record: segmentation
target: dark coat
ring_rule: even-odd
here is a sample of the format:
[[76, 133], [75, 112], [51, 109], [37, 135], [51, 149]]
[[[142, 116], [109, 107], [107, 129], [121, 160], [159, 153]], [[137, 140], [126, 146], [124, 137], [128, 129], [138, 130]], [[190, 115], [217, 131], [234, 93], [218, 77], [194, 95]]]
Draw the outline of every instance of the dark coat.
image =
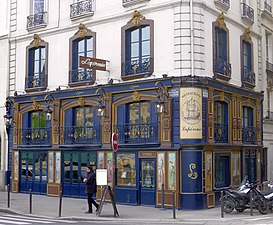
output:
[[96, 177], [95, 173], [93, 172], [91, 172], [87, 174], [86, 187], [86, 193], [92, 194], [97, 192]]

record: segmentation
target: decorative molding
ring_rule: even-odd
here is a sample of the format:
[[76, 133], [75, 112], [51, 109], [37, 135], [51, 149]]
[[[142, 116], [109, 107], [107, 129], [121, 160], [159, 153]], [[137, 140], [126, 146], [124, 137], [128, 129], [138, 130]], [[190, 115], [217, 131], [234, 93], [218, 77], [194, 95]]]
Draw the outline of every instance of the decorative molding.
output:
[[251, 39], [251, 29], [250, 28], [246, 28], [246, 29], [243, 35], [243, 39], [248, 42], [249, 42], [253, 41]]
[[135, 27], [139, 27], [140, 25], [140, 21], [141, 19], [145, 19], [146, 18], [142, 15], [141, 14], [139, 11], [135, 10], [133, 13], [132, 17], [131, 18], [127, 23], [129, 23], [133, 22], [135, 26]]
[[224, 28], [226, 27], [225, 20], [224, 22], [225, 17], [223, 13], [220, 13], [222, 14], [218, 14], [220, 15], [218, 16], [216, 21], [218, 24], [219, 28], [223, 29]]
[[219, 96], [220, 94], [220, 101], [224, 101], [224, 92], [220, 92]]
[[80, 106], [84, 106], [85, 104], [85, 99], [83, 97], [79, 97], [81, 98], [78, 98], [78, 105]]
[[34, 100], [32, 106], [33, 110], [39, 110], [40, 106], [40, 103], [35, 101]]
[[90, 32], [91, 30], [87, 28], [84, 24], [80, 23], [78, 31], [74, 34], [76, 35], [79, 35], [81, 37], [79, 38], [84, 38], [86, 33], [86, 32]]
[[133, 101], [140, 101], [141, 95], [139, 92], [135, 91], [133, 93]]
[[40, 46], [40, 43], [44, 42], [44, 40], [40, 38], [38, 34], [34, 34], [34, 36], [32, 42], [31, 41], [30, 45], [34, 45], [35, 48], [36, 46], [36, 48]]

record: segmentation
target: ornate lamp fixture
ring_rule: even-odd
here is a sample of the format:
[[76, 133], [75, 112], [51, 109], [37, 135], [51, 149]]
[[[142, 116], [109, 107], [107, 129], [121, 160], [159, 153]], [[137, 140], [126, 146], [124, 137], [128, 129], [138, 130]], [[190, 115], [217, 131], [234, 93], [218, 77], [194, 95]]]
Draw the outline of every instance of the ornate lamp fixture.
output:
[[46, 102], [46, 109], [45, 107], [44, 111], [46, 114], [46, 120], [50, 121], [51, 119], [55, 104], [54, 103], [55, 98], [54, 97], [51, 93], [50, 93], [46, 95], [44, 99]]
[[12, 124], [13, 120], [13, 118], [11, 110], [12, 107], [14, 102], [10, 99], [8, 97], [5, 103], [6, 113], [3, 117], [4, 117], [4, 122], [6, 126], [7, 129], [9, 129]]
[[156, 101], [155, 99], [156, 107], [156, 111], [159, 115], [160, 114], [165, 111], [164, 106], [166, 99], [168, 96], [169, 95], [167, 89], [162, 83], [163, 82], [157, 81], [155, 84], [155, 91], [157, 92]]
[[97, 89], [95, 94], [97, 95], [98, 99], [98, 110], [97, 108], [98, 116], [101, 117], [106, 116], [105, 113], [105, 107], [106, 109], [105, 102], [105, 97], [106, 93], [103, 88], [99, 88]]

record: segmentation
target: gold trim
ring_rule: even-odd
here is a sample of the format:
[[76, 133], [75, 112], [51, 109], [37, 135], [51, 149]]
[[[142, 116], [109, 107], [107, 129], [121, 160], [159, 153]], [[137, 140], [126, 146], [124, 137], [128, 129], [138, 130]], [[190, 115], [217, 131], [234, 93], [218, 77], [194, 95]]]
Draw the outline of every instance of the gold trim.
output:
[[220, 13], [219, 16], [218, 16], [216, 21], [217, 21], [219, 25], [219, 29], [220, 27], [221, 29], [225, 27], [226, 27], [225, 20], [224, 22], [225, 17], [223, 13]]
[[243, 39], [248, 42], [251, 42], [251, 29], [250, 28], [246, 28], [246, 30], [245, 30], [243, 35]]
[[78, 105], [82, 107], [83, 106], [85, 105], [85, 99], [83, 97], [79, 97], [81, 98], [78, 98]]
[[140, 21], [141, 19], [145, 19], [146, 18], [142, 15], [141, 14], [139, 11], [135, 10], [133, 13], [132, 17], [131, 18], [127, 23], [129, 23], [133, 22], [135, 26], [135, 27], [139, 27], [140, 25]]
[[33, 107], [32, 105], [33, 110], [39, 110], [40, 107], [40, 103], [39, 102], [33, 101]]
[[80, 23], [78, 31], [73, 35], [78, 35], [81, 37], [79, 38], [84, 38], [86, 33], [86, 32], [90, 32], [91, 30], [87, 28], [84, 24]]
[[34, 34], [34, 36], [32, 42], [29, 44], [32, 45], [33, 43], [34, 47], [38, 48], [36, 47], [39, 47], [40, 43], [43, 42], [44, 42], [44, 40], [40, 38], [38, 34]]
[[135, 91], [133, 93], [133, 101], [140, 101], [141, 95], [139, 92]]

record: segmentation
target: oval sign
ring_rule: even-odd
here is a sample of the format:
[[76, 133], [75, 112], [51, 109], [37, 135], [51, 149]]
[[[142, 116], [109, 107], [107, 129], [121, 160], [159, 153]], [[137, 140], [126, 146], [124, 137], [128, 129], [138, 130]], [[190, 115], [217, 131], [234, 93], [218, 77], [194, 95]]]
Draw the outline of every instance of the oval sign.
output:
[[116, 133], [113, 133], [112, 136], [112, 148], [114, 152], [117, 152], [118, 148], [118, 138]]

